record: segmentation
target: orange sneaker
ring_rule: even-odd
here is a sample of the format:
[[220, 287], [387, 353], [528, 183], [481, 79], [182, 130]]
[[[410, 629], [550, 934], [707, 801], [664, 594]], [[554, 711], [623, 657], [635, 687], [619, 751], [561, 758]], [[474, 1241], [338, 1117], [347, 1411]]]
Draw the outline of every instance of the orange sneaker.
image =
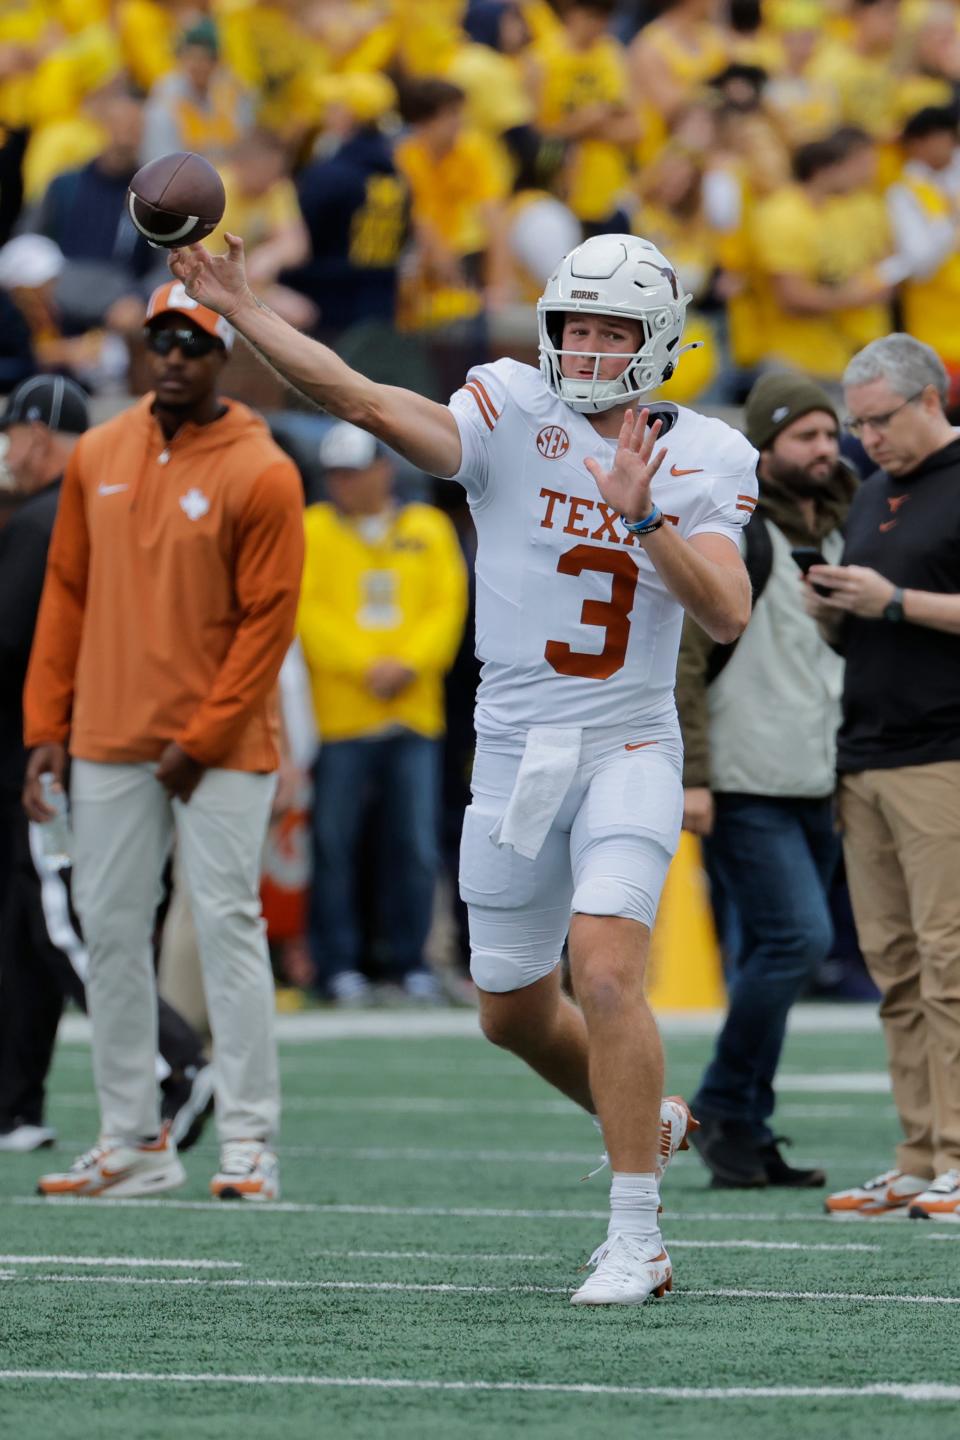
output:
[[893, 1169], [869, 1180], [861, 1186], [838, 1192], [828, 1196], [825, 1202], [825, 1209], [828, 1214], [842, 1217], [852, 1215], [873, 1216], [905, 1214], [908, 1206], [912, 1203], [925, 1191], [929, 1184], [928, 1180]]
[[279, 1169], [276, 1155], [261, 1141], [226, 1141], [221, 1148], [221, 1160], [219, 1169], [210, 1182], [211, 1193], [215, 1199], [260, 1202], [279, 1199]]
[[914, 1199], [910, 1206], [909, 1215], [911, 1219], [933, 1219], [960, 1222], [960, 1169], [951, 1169], [938, 1176], [925, 1190]]
[[44, 1174], [38, 1182], [38, 1193], [45, 1196], [107, 1196], [121, 1198], [144, 1196], [176, 1188], [183, 1184], [187, 1177], [170, 1134], [168, 1124], [164, 1126], [156, 1140], [133, 1144], [117, 1141], [102, 1141], [80, 1156], [67, 1171]]

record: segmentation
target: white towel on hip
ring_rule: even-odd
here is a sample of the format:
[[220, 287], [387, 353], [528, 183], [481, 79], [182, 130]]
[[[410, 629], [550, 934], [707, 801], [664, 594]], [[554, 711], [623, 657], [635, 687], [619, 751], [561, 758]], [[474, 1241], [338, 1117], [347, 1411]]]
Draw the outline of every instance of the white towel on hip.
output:
[[577, 770], [580, 758], [582, 730], [535, 725], [529, 730], [516, 779], [504, 813], [488, 834], [497, 846], [510, 846], [521, 856], [534, 860], [538, 855]]

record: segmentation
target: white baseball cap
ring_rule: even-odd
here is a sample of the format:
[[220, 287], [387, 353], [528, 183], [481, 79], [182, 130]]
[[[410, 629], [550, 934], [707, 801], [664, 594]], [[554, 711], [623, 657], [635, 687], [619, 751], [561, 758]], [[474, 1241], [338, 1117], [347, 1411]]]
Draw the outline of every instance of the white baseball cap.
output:
[[60, 247], [52, 240], [44, 235], [36, 233], [24, 233], [13, 238], [0, 249], [0, 284], [7, 288], [37, 288], [60, 276], [66, 263]]
[[320, 443], [319, 457], [326, 470], [361, 470], [371, 466], [383, 453], [382, 447], [373, 435], [366, 431], [346, 422], [338, 422], [327, 431]]

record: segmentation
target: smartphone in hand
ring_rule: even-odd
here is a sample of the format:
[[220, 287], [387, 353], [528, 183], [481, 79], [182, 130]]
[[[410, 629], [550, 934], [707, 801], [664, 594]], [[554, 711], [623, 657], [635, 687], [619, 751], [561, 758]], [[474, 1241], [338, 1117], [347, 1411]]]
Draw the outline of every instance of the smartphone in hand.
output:
[[[815, 565], [824, 565], [828, 563], [817, 548], [811, 546], [802, 546], [791, 549], [791, 556], [805, 577], [811, 567]], [[829, 598], [833, 593], [828, 587], [811, 582], [814, 592], [820, 596]]]

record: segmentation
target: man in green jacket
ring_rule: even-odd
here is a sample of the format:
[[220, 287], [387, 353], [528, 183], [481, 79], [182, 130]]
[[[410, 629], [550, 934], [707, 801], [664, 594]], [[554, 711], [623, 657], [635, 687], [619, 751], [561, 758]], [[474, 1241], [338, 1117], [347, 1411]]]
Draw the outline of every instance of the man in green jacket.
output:
[[730, 982], [730, 1008], [693, 1107], [703, 1127], [694, 1141], [718, 1187], [819, 1186], [826, 1180], [821, 1170], [799, 1170], [785, 1164], [770, 1125], [775, 1102], [773, 1084], [791, 1006], [833, 942], [828, 892], [840, 849], [834, 826], [835, 751], [843, 662], [824, 642], [803, 607], [800, 570], [790, 550], [805, 546], [837, 560], [842, 548], [841, 528], [857, 482], [839, 457], [837, 416], [828, 394], [801, 375], [786, 372], [765, 374], [750, 391], [745, 414], [747, 436], [759, 451], [760, 502], [743, 545], [755, 592], [754, 616], [736, 647], [719, 650], [689, 617], [685, 623], [678, 672], [677, 699], [685, 746], [685, 828], [707, 838], [712, 869], [737, 910], [742, 937]]

